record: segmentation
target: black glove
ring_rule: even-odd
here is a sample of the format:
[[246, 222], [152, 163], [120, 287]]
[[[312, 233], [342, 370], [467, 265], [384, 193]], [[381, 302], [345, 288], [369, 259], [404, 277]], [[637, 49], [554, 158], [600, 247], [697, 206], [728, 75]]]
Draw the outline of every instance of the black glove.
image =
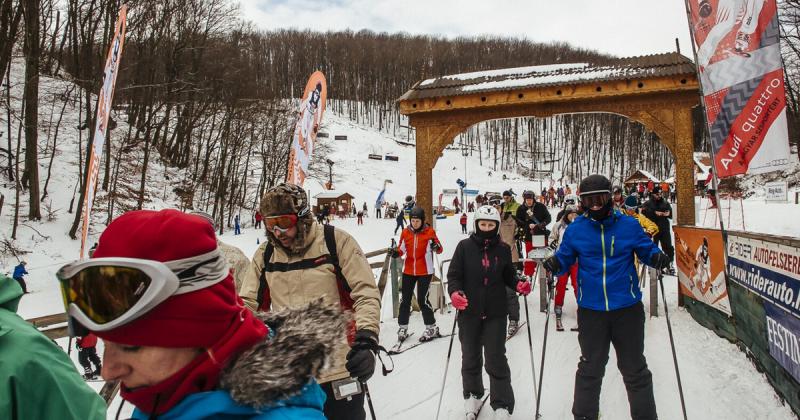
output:
[[441, 250], [441, 245], [439, 243], [435, 242], [431, 242], [430, 249], [435, 252], [436, 250], [437, 252], [440, 248]]
[[355, 335], [354, 342], [346, 357], [347, 361], [345, 366], [349, 373], [360, 381], [366, 381], [373, 375], [375, 368], [375, 354], [378, 350], [378, 336], [374, 332], [367, 330], [358, 330]]
[[549, 271], [553, 274], [560, 272], [561, 268], [561, 266], [559, 260], [554, 256], [552, 256], [542, 262], [543, 267]]
[[390, 252], [390, 254], [392, 258], [396, 258], [400, 257], [400, 254], [398, 250], [396, 249], [392, 249]]
[[666, 254], [662, 252], [658, 252], [657, 254], [651, 256], [650, 265], [654, 268], [660, 271], [670, 266], [671, 262], [670, 258]]

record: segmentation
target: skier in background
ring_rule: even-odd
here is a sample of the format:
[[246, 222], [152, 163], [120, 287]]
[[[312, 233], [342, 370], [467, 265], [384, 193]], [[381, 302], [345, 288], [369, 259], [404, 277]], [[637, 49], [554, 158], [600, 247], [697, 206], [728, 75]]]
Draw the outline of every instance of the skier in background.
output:
[[660, 186], [656, 186], [653, 190], [650, 198], [643, 206], [643, 214], [657, 225], [659, 230], [653, 237], [653, 240], [660, 244], [661, 248], [670, 260], [668, 271], [673, 276], [675, 272], [671, 262], [674, 260], [674, 250], [670, 233], [672, 212], [672, 206], [662, 197]]
[[12, 274], [13, 279], [17, 281], [23, 290], [23, 294], [28, 294], [26, 283], [23, 276], [29, 274], [26, 269], [27, 262], [23, 260], [14, 268], [13, 276]]
[[233, 234], [237, 235], [241, 234], [240, 223], [240, 217], [237, 213], [234, 218], [234, 223], [235, 233]]
[[[78, 354], [79, 362], [84, 369], [84, 373], [83, 377], [88, 380], [97, 378], [102, 369], [101, 361], [96, 352], [97, 338], [98, 337], [90, 333], [85, 336], [78, 336], [76, 339], [76, 347], [79, 353]], [[92, 362], [96, 368], [93, 371], [92, 367]]]
[[453, 305], [457, 310], [458, 333], [462, 352], [462, 383], [467, 419], [475, 419], [480, 409], [484, 390], [481, 369], [485, 355], [485, 368], [489, 378], [490, 404], [494, 411], [494, 419], [509, 419], [514, 410], [515, 401], [511, 381], [511, 374], [506, 355], [506, 322], [507, 308], [506, 289], [511, 288], [524, 295], [530, 294], [531, 282], [518, 280], [511, 258], [511, 249], [499, 238], [500, 214], [493, 206], [481, 206], [475, 213], [473, 234], [458, 243], [448, 270], [448, 291]]
[[394, 231], [394, 235], [398, 235], [397, 234], [398, 229], [402, 231], [405, 227], [405, 216], [403, 212], [399, 211], [397, 211], [396, 220], [396, 227]]
[[254, 228], [256, 229], [260, 229], [261, 227], [261, 223], [263, 218], [260, 212], [260, 211], [257, 210], [255, 214], [255, 223]]
[[462, 231], [463, 234], [467, 234], [467, 224], [468, 218], [466, 213], [463, 213], [460, 218], [460, 223]]
[[622, 207], [624, 203], [625, 199], [623, 196], [622, 188], [616, 185], [613, 189], [612, 200], [614, 208], [614, 209], [621, 210]]
[[402, 231], [397, 248], [392, 251], [392, 257], [398, 257], [405, 256], [402, 279], [401, 298], [398, 317], [398, 341], [404, 341], [408, 336], [408, 325], [411, 307], [411, 302], [415, 286], [417, 291], [417, 300], [426, 328], [419, 340], [420, 342], [429, 341], [441, 336], [434, 316], [434, 312], [428, 298], [428, 291], [434, 271], [433, 253], [441, 254], [443, 250], [435, 231], [429, 224], [425, 223], [425, 211], [419, 207], [415, 207], [411, 210], [409, 225]]
[[[555, 288], [556, 292], [554, 300], [554, 312], [556, 316], [556, 327], [557, 331], [565, 331], [562, 322], [563, 307], [566, 290], [567, 280], [570, 280], [571, 286], [577, 300], [577, 292], [578, 262], [572, 265], [568, 271], [558, 277]], [[557, 250], [569, 225], [578, 217], [576, 205], [568, 205], [564, 210], [559, 223], [553, 230], [549, 239], [549, 246], [554, 249]], [[571, 331], [577, 331], [577, 327], [573, 327]]]
[[[553, 218], [545, 205], [535, 200], [535, 194], [529, 190], [523, 191], [523, 203], [519, 205], [516, 214], [516, 219], [518, 227], [518, 237], [525, 241], [525, 255], [533, 249], [533, 236], [544, 236], [548, 235], [547, 227]], [[536, 263], [527, 259], [524, 263], [524, 274], [527, 276], [533, 276], [536, 267]]]

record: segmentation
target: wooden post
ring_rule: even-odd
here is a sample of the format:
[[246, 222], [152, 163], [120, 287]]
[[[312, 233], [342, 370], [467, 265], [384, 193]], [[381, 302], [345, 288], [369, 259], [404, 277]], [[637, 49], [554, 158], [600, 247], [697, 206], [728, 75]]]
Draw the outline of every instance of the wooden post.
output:
[[656, 272], [656, 270], [648, 267], [645, 273], [648, 273], [650, 285], [650, 317], [658, 317], [658, 296], [659, 292], [658, 275]]
[[399, 316], [399, 283], [402, 269], [402, 265], [398, 258], [391, 258], [391, 283], [392, 295], [393, 313], [393, 317], [396, 318]]
[[547, 285], [546, 270], [543, 269], [543, 267], [540, 267], [540, 261], [535, 264], [537, 264], [535, 272], [539, 282], [540, 288], [540, 312], [547, 312], [548, 299], [547, 292]]

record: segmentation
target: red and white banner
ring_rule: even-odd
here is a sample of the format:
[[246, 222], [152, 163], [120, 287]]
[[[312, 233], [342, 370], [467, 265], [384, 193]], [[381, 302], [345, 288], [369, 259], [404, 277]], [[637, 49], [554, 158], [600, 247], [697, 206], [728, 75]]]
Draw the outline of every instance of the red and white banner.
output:
[[317, 71], [312, 74], [307, 83], [300, 106], [298, 121], [294, 131], [292, 145], [290, 150], [288, 170], [286, 182], [302, 186], [307, 176], [309, 163], [313, 152], [318, 131], [325, 108], [327, 93], [327, 86], [324, 73]]
[[123, 5], [119, 12], [114, 36], [108, 53], [104, 71], [103, 83], [98, 96], [96, 122], [94, 137], [87, 168], [87, 181], [85, 198], [83, 204], [80, 258], [83, 259], [93, 203], [99, 171], [100, 163], [107, 132], [107, 125], [112, 103], [115, 84], [124, 43], [126, 27], [127, 6]]
[[690, 11], [690, 23], [697, 48], [697, 63], [702, 83], [708, 124], [712, 143], [714, 167], [719, 178], [747, 173], [753, 174], [785, 169], [789, 164], [790, 151], [788, 140], [784, 75], [780, 54], [779, 29], [776, 0], [687, 0]]

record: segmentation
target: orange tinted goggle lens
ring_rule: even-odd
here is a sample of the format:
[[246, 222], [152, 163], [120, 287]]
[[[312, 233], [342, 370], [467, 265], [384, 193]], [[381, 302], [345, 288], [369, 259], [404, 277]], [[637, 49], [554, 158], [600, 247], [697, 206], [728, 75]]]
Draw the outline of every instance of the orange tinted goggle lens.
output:
[[66, 308], [71, 303], [75, 303], [87, 317], [98, 324], [103, 324], [113, 321], [127, 312], [138, 302], [152, 283], [150, 276], [140, 270], [134, 268], [117, 266], [94, 266], [86, 268], [66, 279], [61, 279], [61, 288]]
[[282, 229], [289, 229], [297, 224], [298, 217], [295, 215], [283, 215], [277, 216], [268, 217], [264, 219], [266, 227], [271, 230], [276, 226]]

